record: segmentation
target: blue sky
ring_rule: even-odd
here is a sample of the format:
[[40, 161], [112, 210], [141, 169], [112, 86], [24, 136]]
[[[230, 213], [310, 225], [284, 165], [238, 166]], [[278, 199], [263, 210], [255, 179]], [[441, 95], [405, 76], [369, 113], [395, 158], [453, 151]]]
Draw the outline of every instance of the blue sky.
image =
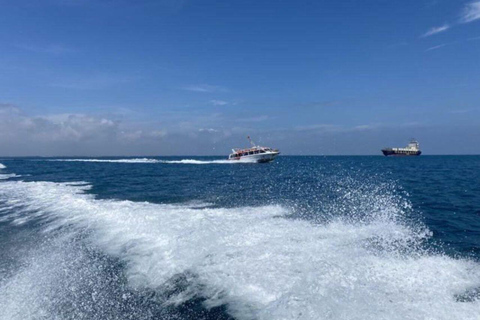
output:
[[250, 135], [260, 143], [278, 147], [286, 154], [378, 154], [381, 147], [403, 145], [412, 137], [419, 139], [425, 154], [480, 153], [480, 1], [427, 0], [403, 1], [370, 0], [358, 1], [196, 1], [61, 0], [0, 0], [0, 155], [184, 155], [227, 154], [231, 147], [246, 145], [246, 136]]

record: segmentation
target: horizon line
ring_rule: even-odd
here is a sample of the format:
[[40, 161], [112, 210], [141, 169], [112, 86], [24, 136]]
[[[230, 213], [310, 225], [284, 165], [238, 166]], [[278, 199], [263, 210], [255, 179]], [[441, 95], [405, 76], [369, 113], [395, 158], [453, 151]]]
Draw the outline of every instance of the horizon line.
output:
[[[0, 154], [0, 159], [23, 158], [117, 158], [121, 157], [130, 158], [143, 158], [152, 157], [156, 158], [163, 157], [226, 157], [223, 155], [95, 155], [90, 156], [82, 155], [75, 155], [69, 156], [63, 155], [41, 156], [37, 155], [23, 156], [1, 156]], [[388, 157], [381, 154], [350, 154], [352, 155], [344, 154], [288, 154], [280, 155], [277, 157], [307, 157], [311, 156], [320, 157], [352, 157], [356, 156], [361, 157], [369, 156], [376, 157], [376, 156], [383, 157]], [[423, 154], [423, 152], [421, 156], [480, 156], [480, 153], [464, 154]], [[401, 158], [403, 156], [397, 156]]]

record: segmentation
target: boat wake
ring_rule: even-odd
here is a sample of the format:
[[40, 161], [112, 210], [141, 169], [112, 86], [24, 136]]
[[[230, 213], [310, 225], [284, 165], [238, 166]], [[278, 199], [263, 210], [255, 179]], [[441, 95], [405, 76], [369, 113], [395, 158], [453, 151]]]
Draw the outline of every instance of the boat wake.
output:
[[50, 159], [47, 161], [66, 162], [85, 162], [104, 163], [161, 163], [161, 161], [156, 159], [144, 158], [134, 158], [130, 159]]
[[232, 160], [200, 160], [192, 159], [170, 160], [166, 160], [147, 158], [136, 158], [134, 159], [50, 159], [47, 161], [72, 162], [82, 162], [105, 163], [139, 163], [143, 164], [147, 163], [180, 164], [229, 164], [248, 163], [252, 163], [257, 162], [250, 159]]
[[210, 161], [205, 160], [185, 159], [181, 160], [159, 160], [163, 163], [174, 164], [228, 164], [249, 163], [256, 163], [256, 161], [250, 159], [230, 160], [208, 160]]
[[[165, 306], [181, 306], [199, 298], [206, 309], [224, 306], [229, 314], [239, 319], [476, 319], [480, 313], [480, 299], [459, 301], [455, 297], [480, 286], [480, 267], [478, 263], [464, 259], [457, 259], [426, 250], [424, 242], [432, 235], [424, 226], [410, 226], [402, 221], [402, 209], [382, 202], [385, 208], [361, 221], [343, 216], [323, 224], [288, 218], [289, 208], [273, 205], [256, 207], [216, 208], [187, 204], [172, 205], [96, 199], [94, 195], [87, 193], [91, 186], [82, 183], [27, 182], [6, 180], [0, 183], [0, 214], [4, 223], [20, 226], [39, 220], [43, 226], [42, 239], [50, 239], [30, 254], [30, 258], [11, 275], [0, 280], [0, 308], [5, 319], [61, 318], [65, 316], [83, 318], [92, 311], [99, 318], [107, 318], [101, 312], [110, 307], [116, 313], [131, 296], [126, 291], [113, 298], [106, 294], [103, 282], [95, 278], [98, 270], [110, 270], [108, 259], [114, 259], [122, 268], [122, 275], [110, 280], [117, 285], [121, 278], [132, 291], [142, 293]], [[92, 262], [92, 252], [100, 252], [110, 258]], [[149, 315], [135, 314], [136, 319], [149, 319]], [[362, 201], [378, 201], [366, 194]], [[78, 242], [89, 250], [78, 250]]]

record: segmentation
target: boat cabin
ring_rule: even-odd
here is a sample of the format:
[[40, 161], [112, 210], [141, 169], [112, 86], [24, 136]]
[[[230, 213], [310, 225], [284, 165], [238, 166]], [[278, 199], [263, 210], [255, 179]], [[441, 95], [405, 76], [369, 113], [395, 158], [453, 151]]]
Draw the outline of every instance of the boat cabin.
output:
[[274, 151], [270, 148], [266, 147], [262, 147], [262, 148], [240, 149], [235, 149], [231, 150], [234, 152], [231, 154], [230, 153], [229, 159], [239, 158], [245, 156], [260, 154], [266, 153], [272, 151]]

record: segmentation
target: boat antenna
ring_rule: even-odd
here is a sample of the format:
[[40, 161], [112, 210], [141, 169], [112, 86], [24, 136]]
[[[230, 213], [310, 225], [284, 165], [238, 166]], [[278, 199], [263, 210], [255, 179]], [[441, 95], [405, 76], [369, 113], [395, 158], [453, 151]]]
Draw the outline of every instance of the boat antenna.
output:
[[252, 146], [253, 147], [255, 147], [255, 143], [251, 140], [250, 136], [247, 136], [247, 138]]

